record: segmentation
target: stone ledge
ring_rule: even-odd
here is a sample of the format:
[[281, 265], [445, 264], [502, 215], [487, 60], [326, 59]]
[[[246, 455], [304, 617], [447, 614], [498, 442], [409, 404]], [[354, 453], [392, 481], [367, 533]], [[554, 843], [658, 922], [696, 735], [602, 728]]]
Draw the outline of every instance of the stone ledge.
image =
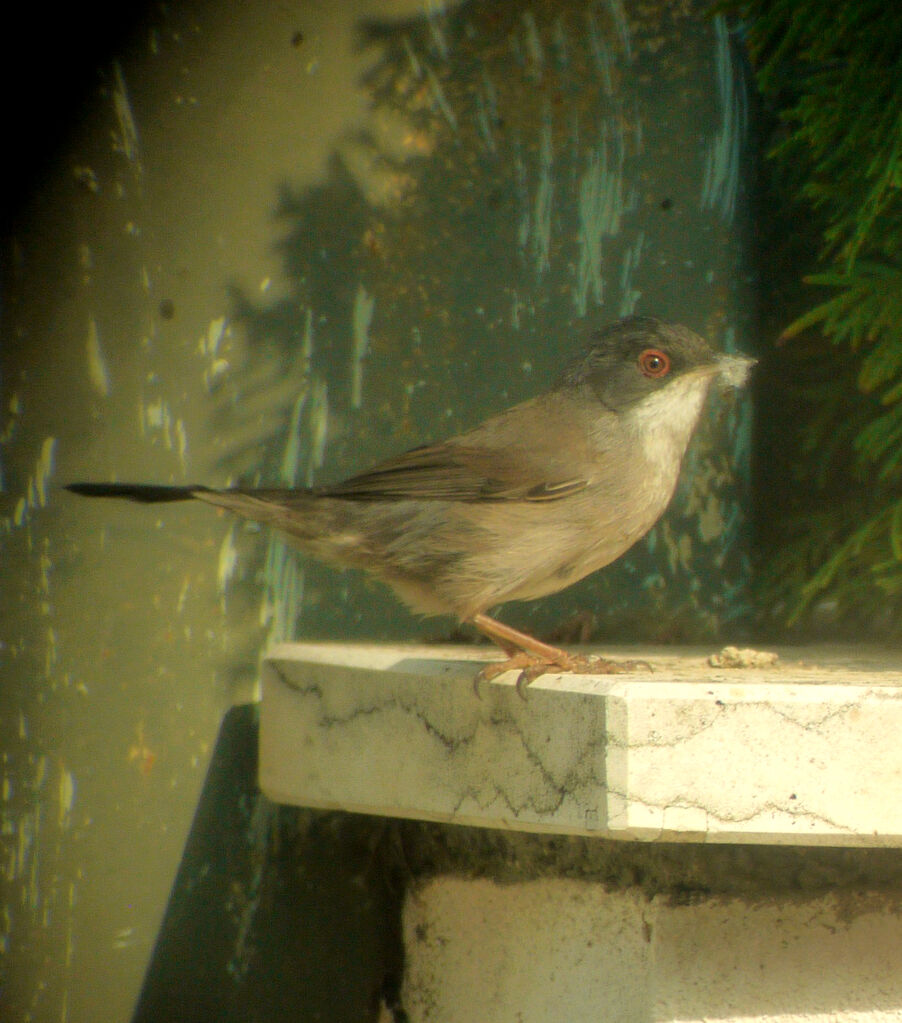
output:
[[764, 668], [711, 668], [706, 661], [708, 650], [605, 650], [611, 657], [644, 658], [653, 670], [613, 676], [547, 675], [531, 685], [526, 701], [517, 696], [513, 672], [483, 686], [477, 699], [472, 679], [487, 649], [304, 643], [274, 647], [264, 663], [259, 772], [261, 788], [271, 799], [290, 804], [509, 829], [645, 840], [902, 847], [902, 659], [891, 653], [822, 647], [782, 652], [778, 665]]

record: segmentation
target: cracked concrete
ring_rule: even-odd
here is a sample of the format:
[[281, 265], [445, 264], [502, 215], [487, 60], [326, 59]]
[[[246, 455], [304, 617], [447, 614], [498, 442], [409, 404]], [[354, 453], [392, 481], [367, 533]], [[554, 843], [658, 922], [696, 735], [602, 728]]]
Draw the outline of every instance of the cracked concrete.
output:
[[396, 861], [406, 879], [403, 919], [405, 964], [402, 1001], [410, 1021], [617, 1021], [651, 1023], [661, 1020], [791, 1023], [810, 1019], [880, 1023], [902, 1019], [902, 852], [902, 672], [894, 654], [830, 649], [782, 651], [779, 663], [764, 668], [712, 669], [705, 651], [605, 651], [617, 656], [645, 659], [653, 669], [615, 677], [543, 676], [520, 700], [511, 673], [473, 692], [472, 679], [486, 650], [305, 644], [275, 649], [266, 667], [261, 712], [260, 782], [270, 797], [304, 806], [384, 814]]
[[522, 701], [513, 689], [513, 673], [484, 686], [481, 698], [474, 696], [471, 683], [483, 649], [295, 644], [276, 648], [267, 661], [261, 719], [261, 786], [274, 799], [299, 805], [517, 830], [661, 841], [902, 846], [902, 748], [896, 739], [902, 726], [902, 661], [879, 651], [871, 659], [841, 650], [783, 651], [777, 664], [747, 669], [711, 668], [705, 651], [609, 651], [617, 656], [646, 659], [652, 670], [617, 676], [550, 675], [539, 678]]

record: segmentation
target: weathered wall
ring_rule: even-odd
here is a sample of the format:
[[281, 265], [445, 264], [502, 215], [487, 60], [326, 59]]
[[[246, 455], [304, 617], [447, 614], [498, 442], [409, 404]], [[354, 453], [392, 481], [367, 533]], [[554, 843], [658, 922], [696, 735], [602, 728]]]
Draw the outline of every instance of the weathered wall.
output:
[[[539, 391], [594, 323], [633, 310], [683, 319], [719, 344], [750, 348], [741, 165], [745, 110], [742, 77], [723, 23], [702, 19], [693, 4], [475, 3], [451, 7], [375, 0], [350, 4], [182, 4], [150, 12], [140, 34], [103, 63], [91, 101], [58, 149], [55, 166], [18, 207], [4, 250], [0, 366], [0, 639], [4, 895], [5, 992], [15, 1014], [75, 1020], [126, 1017], [136, 996], [223, 711], [255, 691], [259, 657], [269, 641], [291, 635], [378, 638], [447, 635], [451, 625], [412, 619], [376, 584], [296, 561], [277, 540], [199, 508], [92, 507], [58, 491], [73, 479], [326, 481], [388, 453], [466, 426], [490, 410]], [[626, 564], [561, 596], [510, 614], [543, 632], [587, 609], [598, 632], [660, 638], [715, 631], [742, 609], [747, 575], [743, 489], [750, 430], [748, 404], [716, 404], [688, 460], [686, 481], [670, 516]]]

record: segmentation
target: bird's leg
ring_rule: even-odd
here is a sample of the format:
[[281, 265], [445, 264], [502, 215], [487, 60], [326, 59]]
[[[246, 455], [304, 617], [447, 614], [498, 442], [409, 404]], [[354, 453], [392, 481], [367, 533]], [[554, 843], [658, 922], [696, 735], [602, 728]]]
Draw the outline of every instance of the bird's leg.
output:
[[505, 624], [482, 613], [476, 613], [471, 620], [476, 628], [490, 639], [510, 656], [518, 652], [529, 652], [537, 658], [542, 658], [548, 663], [562, 666], [569, 659], [569, 655], [561, 649], [544, 643], [530, 635]]
[[488, 664], [477, 674], [474, 685], [478, 692], [479, 685], [511, 670], [521, 670], [515, 685], [519, 694], [524, 697], [526, 687], [537, 678], [551, 670], [590, 674], [606, 674], [626, 672], [641, 667], [652, 670], [646, 661], [614, 661], [600, 656], [571, 655], [562, 649], [545, 643], [526, 633], [522, 632], [481, 613], [476, 613], [470, 620], [476, 628], [502, 649], [508, 657], [505, 661]]

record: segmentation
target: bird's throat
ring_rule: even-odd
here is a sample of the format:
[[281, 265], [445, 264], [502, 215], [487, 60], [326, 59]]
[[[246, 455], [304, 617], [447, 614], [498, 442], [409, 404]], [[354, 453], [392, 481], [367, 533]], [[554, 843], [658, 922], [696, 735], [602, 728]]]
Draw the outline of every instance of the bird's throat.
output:
[[644, 399], [625, 414], [626, 425], [642, 454], [650, 472], [675, 485], [683, 457], [700, 416], [712, 378], [708, 376], [688, 376], [678, 379]]

